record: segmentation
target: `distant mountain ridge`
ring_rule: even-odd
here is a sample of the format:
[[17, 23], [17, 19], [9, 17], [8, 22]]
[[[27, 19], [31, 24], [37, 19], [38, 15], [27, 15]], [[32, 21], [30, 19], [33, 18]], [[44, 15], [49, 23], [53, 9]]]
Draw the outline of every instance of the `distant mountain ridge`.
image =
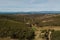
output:
[[41, 11], [41, 13], [60, 13], [60, 11]]
[[33, 11], [31, 12], [0, 12], [0, 14], [53, 14], [57, 13], [60, 14], [60, 11], [39, 11], [37, 12]]

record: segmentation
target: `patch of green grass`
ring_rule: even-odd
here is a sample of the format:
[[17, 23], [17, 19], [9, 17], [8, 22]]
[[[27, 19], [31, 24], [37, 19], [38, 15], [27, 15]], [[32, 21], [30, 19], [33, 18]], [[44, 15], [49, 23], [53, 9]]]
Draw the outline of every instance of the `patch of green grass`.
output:
[[54, 31], [52, 34], [52, 40], [60, 40], [60, 31]]

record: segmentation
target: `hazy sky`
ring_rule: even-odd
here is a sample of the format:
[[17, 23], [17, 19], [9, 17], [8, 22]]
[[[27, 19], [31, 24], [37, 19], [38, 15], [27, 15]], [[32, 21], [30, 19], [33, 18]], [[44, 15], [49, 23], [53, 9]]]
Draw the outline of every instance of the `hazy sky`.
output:
[[12, 11], [60, 11], [60, 0], [0, 0], [0, 11], [8, 12], [7, 11], [9, 12]]

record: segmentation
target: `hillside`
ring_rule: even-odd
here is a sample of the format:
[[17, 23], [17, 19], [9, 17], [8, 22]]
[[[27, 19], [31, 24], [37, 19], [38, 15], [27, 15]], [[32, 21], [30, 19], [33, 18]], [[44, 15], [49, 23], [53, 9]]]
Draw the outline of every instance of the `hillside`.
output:
[[[0, 40], [2, 40], [3, 38], [7, 38], [8, 39], [7, 37], [10, 37], [11, 39], [20, 39], [20, 40], [24, 40], [27, 39], [27, 40], [32, 39], [34, 34], [34, 31], [29, 27], [29, 25], [27, 25], [27, 24], [23, 23], [23, 20], [20, 21], [16, 20], [15, 16], [13, 15], [13, 17], [12, 17], [12, 15], [0, 15]], [[13, 18], [13, 19], [12, 19]], [[2, 38], [2, 39], [1, 38]], [[10, 39], [9, 39], [10, 40]]]
[[8, 15], [10, 14], [6, 15], [0, 15], [0, 20], [2, 18], [3, 19], [7, 19], [20, 22], [25, 23], [36, 24], [46, 26], [54, 26], [52, 25], [56, 26], [60, 26], [60, 20], [59, 22], [60, 18], [60, 14], [30, 14], [32, 15], [27, 14], [23, 15], [24, 14], [19, 15], [21, 14], [14, 14]]
[[[17, 38], [22, 40], [31, 40], [34, 39], [35, 36], [36, 36], [36, 39], [35, 40], [38, 39], [39, 40], [40, 38], [38, 39], [38, 37], [37, 36], [39, 36], [39, 35], [41, 32], [40, 31], [42, 28], [45, 29], [47, 27], [47, 29], [51, 28], [51, 26], [53, 26], [53, 29], [59, 30], [60, 29], [60, 14], [0, 14], [0, 39], [2, 36], [4, 39], [5, 37]], [[35, 28], [35, 27], [37, 27]], [[37, 29], [35, 30], [35, 29]], [[38, 35], [36, 36], [36, 35]], [[59, 29], [58, 28], [59, 28]], [[36, 34], [35, 33], [36, 33]]]

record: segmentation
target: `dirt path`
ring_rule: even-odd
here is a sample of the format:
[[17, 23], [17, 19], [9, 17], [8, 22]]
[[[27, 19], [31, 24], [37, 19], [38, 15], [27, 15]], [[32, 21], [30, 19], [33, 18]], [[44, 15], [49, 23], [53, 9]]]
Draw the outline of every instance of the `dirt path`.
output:
[[33, 40], [44, 40], [40, 37], [41, 29], [42, 28], [34, 27], [36, 28], [35, 33], [35, 39]]
[[42, 27], [42, 29], [40, 28], [42, 30], [47, 29], [54, 29], [56, 31], [60, 31], [60, 26], [45, 26], [47, 27]]

